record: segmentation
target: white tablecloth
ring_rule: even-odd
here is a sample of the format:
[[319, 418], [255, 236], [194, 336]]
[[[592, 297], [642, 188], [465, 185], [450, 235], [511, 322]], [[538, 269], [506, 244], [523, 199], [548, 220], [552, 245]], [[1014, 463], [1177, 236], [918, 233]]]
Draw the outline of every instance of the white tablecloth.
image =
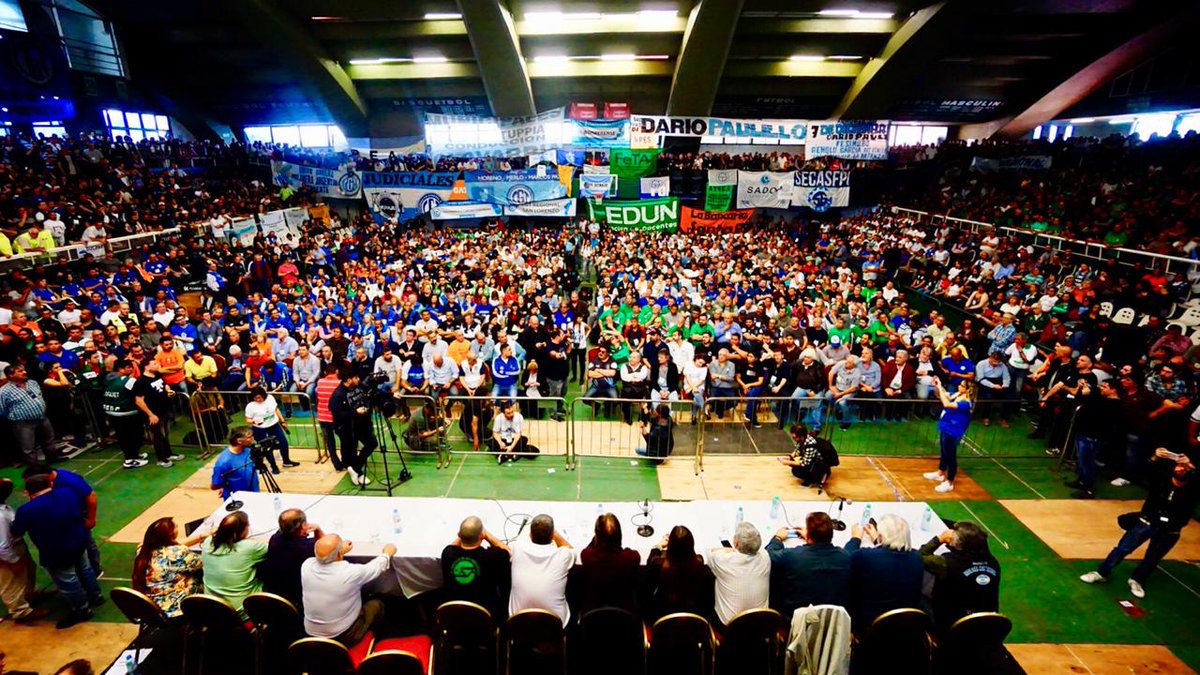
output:
[[[892, 512], [910, 523], [913, 546], [920, 546], [946, 527], [922, 502], [841, 503], [837, 501], [784, 501], [776, 517], [771, 518], [771, 501], [742, 501], [650, 502], [653, 536], [639, 537], [633, 517], [643, 512], [640, 502], [600, 503], [385, 497], [251, 493], [239, 492], [232, 497], [244, 502], [242, 509], [250, 517], [251, 537], [267, 537], [276, 530], [278, 510], [293, 508], [304, 509], [309, 522], [319, 524], [326, 533], [337, 533], [355, 544], [349, 559], [360, 560], [379, 554], [383, 544], [394, 543], [399, 551], [392, 561], [396, 585], [408, 597], [441, 587], [440, 555], [444, 547], [455, 539], [460, 521], [471, 515], [479, 516], [488, 530], [500, 540], [528, 538], [528, 527], [521, 522], [543, 513], [551, 515], [560, 534], [578, 550], [586, 546], [591, 539], [596, 516], [603, 511], [615, 514], [621, 520], [624, 545], [639, 552], [644, 562], [650, 551], [674, 525], [685, 525], [693, 532], [698, 553], [704, 553], [731, 538], [740, 506], [744, 519], [758, 526], [765, 546], [777, 529], [789, 525], [802, 528], [807, 513], [822, 510], [850, 525], [864, 521], [868, 507], [872, 518]], [[842, 546], [850, 537], [850, 530], [835, 532], [834, 543]], [[212, 515], [209, 526], [218, 522], [227, 512], [223, 506]], [[393, 524], [398, 515], [399, 533]], [[388, 579], [385, 587], [395, 588]]]

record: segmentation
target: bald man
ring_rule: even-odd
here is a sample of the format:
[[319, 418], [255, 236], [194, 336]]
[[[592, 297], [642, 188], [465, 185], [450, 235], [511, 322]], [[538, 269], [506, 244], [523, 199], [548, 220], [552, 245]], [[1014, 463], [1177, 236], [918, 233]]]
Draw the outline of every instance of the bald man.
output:
[[397, 549], [393, 544], [383, 545], [382, 554], [366, 564], [352, 564], [343, 559], [353, 546], [352, 542], [342, 539], [338, 534], [328, 534], [317, 539], [314, 549], [315, 556], [301, 565], [301, 582], [304, 607], [304, 627], [307, 635], [334, 639], [350, 648], [357, 645], [371, 628], [383, 618], [384, 604], [378, 599], [362, 602], [362, 588], [388, 570]]
[[443, 550], [441, 558], [445, 599], [473, 602], [486, 608], [497, 616], [506, 608], [510, 566], [508, 548], [484, 528], [482, 521], [475, 515], [462, 520], [456, 539]]

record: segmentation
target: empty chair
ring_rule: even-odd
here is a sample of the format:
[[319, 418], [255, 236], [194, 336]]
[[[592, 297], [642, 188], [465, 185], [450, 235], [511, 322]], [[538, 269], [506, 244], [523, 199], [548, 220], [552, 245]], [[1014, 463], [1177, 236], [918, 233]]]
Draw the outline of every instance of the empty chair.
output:
[[267, 593], [254, 593], [245, 599], [243, 606], [250, 620], [255, 625], [258, 673], [281, 671], [287, 660], [288, 647], [295, 641], [305, 636], [303, 628], [303, 620], [295, 606], [288, 600], [278, 595]]
[[355, 664], [348, 649], [341, 643], [331, 639], [310, 637], [297, 640], [288, 648], [288, 661], [292, 672], [301, 675], [352, 675], [355, 671]]
[[900, 672], [924, 675], [929, 672], [931, 663], [931, 644], [928, 633], [930, 623], [928, 615], [920, 609], [904, 608], [886, 612], [875, 619], [856, 648], [854, 659], [854, 673], [866, 675], [889, 675]]
[[940, 642], [934, 660], [935, 673], [971, 673], [977, 675], [1008, 672], [1008, 662], [1013, 659], [1003, 647], [1003, 642], [1012, 629], [1012, 621], [1000, 613], [982, 612], [968, 615], [955, 622]]
[[394, 650], [383, 650], [374, 652], [361, 662], [357, 670], [357, 675], [427, 675], [426, 667], [422, 660], [416, 655], [406, 651]]
[[641, 620], [628, 611], [618, 608], [599, 608], [586, 613], [581, 617], [578, 631], [572, 635], [570, 652], [572, 661], [571, 671], [573, 675], [610, 675], [616, 673], [627, 675], [637, 675], [645, 670], [646, 649], [645, 634]]
[[1112, 316], [1112, 321], [1114, 324], [1125, 325], [1132, 325], [1136, 315], [1135, 311], [1131, 308], [1125, 307], [1117, 310]]
[[685, 613], [677, 613], [664, 616], [655, 623], [652, 629], [648, 659], [648, 672], [654, 675], [710, 675], [713, 671], [714, 647], [712, 630], [707, 620], [697, 615]]
[[842, 607], [834, 605], [818, 605], [799, 608], [793, 613], [785, 659], [784, 675], [793, 675], [798, 672], [816, 675], [848, 675], [850, 666], [851, 624], [849, 613]]
[[563, 675], [565, 664], [564, 637], [562, 619], [556, 614], [542, 609], [529, 609], [514, 614], [508, 619], [506, 646], [508, 675]]
[[145, 641], [156, 632], [170, 627], [168, 618], [160, 607], [144, 594], [130, 588], [119, 587], [112, 590], [109, 595], [115, 606], [119, 609], [129, 622], [138, 627], [138, 633], [133, 642], [132, 648], [137, 649], [146, 647]]
[[1200, 307], [1193, 305], [1189, 306], [1188, 305], [1182, 315], [1174, 320], [1177, 322], [1185, 326], [1191, 327], [1200, 325]]
[[719, 675], [738, 675], [742, 673], [756, 673], [764, 675], [776, 675], [782, 671], [782, 637], [783, 619], [778, 611], [763, 608], [744, 611], [733, 618], [723, 631], [716, 655], [716, 670]]
[[439, 606], [434, 617], [435, 630], [433, 638], [432, 672], [436, 675], [455, 675], [459, 673], [471, 673], [475, 675], [496, 675], [498, 659], [498, 631], [489, 612], [478, 604], [461, 601], [451, 601]]
[[[432, 641], [428, 635], [422, 635], [418, 634], [404, 637], [387, 638], [376, 641], [372, 647], [371, 655], [384, 652], [397, 652], [410, 655], [418, 660], [421, 672], [428, 672], [430, 664]], [[360, 673], [362, 665], [360, 663]]]
[[[184, 598], [181, 605], [185, 626], [182, 675], [187, 675], [190, 644], [195, 638], [199, 637], [198, 673], [204, 674], [204, 662], [210, 649], [209, 636], [215, 632], [222, 638], [213, 642], [212, 650], [220, 654], [223, 659], [236, 661], [237, 657], [231, 650], [238, 648], [237, 640], [226, 639], [230, 636], [245, 638], [244, 645], [250, 647], [250, 634], [235, 608], [226, 601], [211, 595], [199, 594]], [[247, 664], [252, 658], [249, 648], [247, 650]]]
[[1113, 313], [1114, 309], [1113, 303], [1109, 301], [1104, 301], [1099, 304], [1099, 315], [1103, 317], [1111, 317]]

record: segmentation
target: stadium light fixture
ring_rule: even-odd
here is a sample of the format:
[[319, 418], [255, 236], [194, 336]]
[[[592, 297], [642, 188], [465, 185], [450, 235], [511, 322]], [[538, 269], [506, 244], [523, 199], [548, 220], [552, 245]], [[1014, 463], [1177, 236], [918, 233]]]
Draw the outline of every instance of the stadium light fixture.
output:
[[831, 55], [825, 58], [829, 60], [859, 60], [864, 57], [857, 55]]
[[819, 55], [797, 54], [789, 57], [789, 60], [795, 62], [807, 62], [824, 61], [827, 57]]
[[630, 53], [610, 53], [600, 55], [600, 60], [605, 61], [632, 61], [638, 59], [637, 55]]
[[1087, 117], [1083, 118], [1077, 118], [1068, 121], [1072, 124], [1086, 124], [1096, 122], [1095, 118], [1091, 117]]
[[453, 12], [431, 12], [424, 14], [424, 19], [432, 21], [437, 20], [458, 20], [462, 19], [462, 14]]
[[534, 57], [533, 60], [536, 63], [565, 63], [571, 60], [572, 57], [565, 55], [540, 55]]
[[422, 56], [414, 57], [412, 61], [419, 64], [440, 63], [446, 63], [450, 60], [447, 57], [439, 55], [432, 55], [428, 56]]
[[889, 19], [893, 17], [893, 14], [889, 12], [865, 12], [855, 9], [826, 9], [818, 11], [818, 15], [832, 17], [840, 17], [856, 19]]

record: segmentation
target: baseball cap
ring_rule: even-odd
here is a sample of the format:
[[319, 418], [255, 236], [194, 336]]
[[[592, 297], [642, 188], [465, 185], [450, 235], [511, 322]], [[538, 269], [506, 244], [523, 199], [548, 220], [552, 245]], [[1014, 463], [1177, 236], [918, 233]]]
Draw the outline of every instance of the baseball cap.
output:
[[839, 336], [835, 335], [831, 336], [829, 341], [832, 346], [841, 346], [841, 339]]

